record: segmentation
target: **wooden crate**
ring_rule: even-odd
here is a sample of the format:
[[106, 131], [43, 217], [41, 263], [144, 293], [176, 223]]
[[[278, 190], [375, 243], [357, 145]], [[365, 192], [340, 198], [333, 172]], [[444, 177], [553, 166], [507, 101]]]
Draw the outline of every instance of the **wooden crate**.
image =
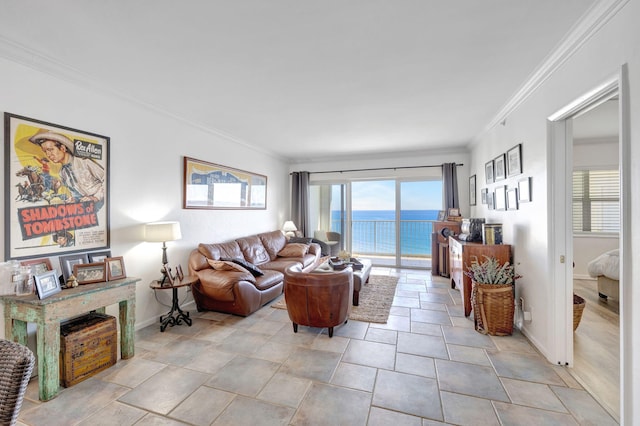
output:
[[87, 315], [67, 321], [61, 324], [60, 339], [60, 376], [62, 386], [67, 387], [74, 385], [115, 364], [117, 360], [117, 330], [115, 317], [93, 312]]

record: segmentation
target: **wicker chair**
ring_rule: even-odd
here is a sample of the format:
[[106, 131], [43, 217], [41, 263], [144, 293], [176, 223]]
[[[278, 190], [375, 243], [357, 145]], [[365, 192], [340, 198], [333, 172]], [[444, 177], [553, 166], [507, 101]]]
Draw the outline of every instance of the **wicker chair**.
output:
[[0, 339], [0, 425], [14, 425], [17, 420], [28, 384], [35, 364], [35, 357], [31, 350], [25, 346], [8, 340]]

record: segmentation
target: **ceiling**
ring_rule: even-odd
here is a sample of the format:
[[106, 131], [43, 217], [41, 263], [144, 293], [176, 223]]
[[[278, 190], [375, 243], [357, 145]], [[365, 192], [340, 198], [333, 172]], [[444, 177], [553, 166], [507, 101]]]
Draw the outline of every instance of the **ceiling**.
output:
[[191, 0], [85, 1], [80, 0], [32, 1], [10, 0], [0, 5], [0, 55], [6, 53], [1, 44], [24, 52], [21, 62], [119, 95], [203, 127], [233, 140], [296, 162], [354, 153], [384, 154], [420, 152], [437, 149], [463, 148], [479, 135], [596, 0], [324, 0]]

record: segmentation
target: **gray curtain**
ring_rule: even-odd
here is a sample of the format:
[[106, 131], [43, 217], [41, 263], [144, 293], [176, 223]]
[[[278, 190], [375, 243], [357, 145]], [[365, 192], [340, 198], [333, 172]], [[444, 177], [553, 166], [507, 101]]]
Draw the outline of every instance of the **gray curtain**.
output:
[[445, 212], [450, 208], [459, 208], [459, 201], [457, 177], [457, 168], [456, 163], [442, 163], [443, 185], [443, 201]]
[[291, 175], [291, 186], [292, 190], [291, 199], [291, 219], [295, 224], [298, 230], [306, 237], [309, 219], [309, 177], [310, 173], [305, 171], [300, 172], [293, 172]]

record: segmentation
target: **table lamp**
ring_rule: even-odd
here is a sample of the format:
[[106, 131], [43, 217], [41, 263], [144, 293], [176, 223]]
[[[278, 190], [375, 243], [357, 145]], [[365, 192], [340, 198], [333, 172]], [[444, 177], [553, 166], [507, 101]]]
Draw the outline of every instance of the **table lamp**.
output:
[[295, 231], [297, 231], [297, 228], [293, 221], [288, 220], [284, 224], [282, 230], [284, 233], [288, 238], [296, 236], [295, 235]]
[[166, 242], [169, 241], [173, 241], [181, 239], [180, 222], [156, 222], [154, 223], [149, 223], [145, 225], [145, 241], [150, 242], [162, 242], [163, 244], [162, 248], [163, 252], [162, 257], [162, 264], [163, 266], [161, 271], [163, 274], [161, 285], [169, 278], [169, 282], [171, 282], [168, 269], [168, 263], [166, 249], [167, 249]]

